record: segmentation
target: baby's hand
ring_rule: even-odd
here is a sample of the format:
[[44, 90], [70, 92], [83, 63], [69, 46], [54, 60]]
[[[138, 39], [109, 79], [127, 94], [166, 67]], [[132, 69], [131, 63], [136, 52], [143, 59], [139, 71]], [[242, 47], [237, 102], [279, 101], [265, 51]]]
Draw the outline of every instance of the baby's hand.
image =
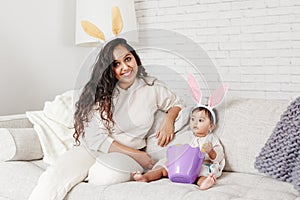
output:
[[212, 143], [206, 143], [202, 145], [201, 152], [209, 154], [213, 149]]

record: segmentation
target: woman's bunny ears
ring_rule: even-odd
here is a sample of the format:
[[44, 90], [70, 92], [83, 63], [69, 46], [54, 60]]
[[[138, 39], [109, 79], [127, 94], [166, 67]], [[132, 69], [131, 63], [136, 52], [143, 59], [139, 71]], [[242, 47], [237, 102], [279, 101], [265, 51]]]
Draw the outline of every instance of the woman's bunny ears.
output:
[[[88, 21], [81, 21], [81, 25], [84, 31], [89, 35], [95, 38], [100, 39], [101, 42], [106, 42], [105, 37], [103, 33], [97, 26], [92, 23]], [[117, 36], [121, 31], [123, 27], [123, 23], [119, 7], [115, 6], [112, 9], [112, 31], [115, 36]]]
[[193, 98], [196, 103], [196, 105], [193, 109], [192, 111], [196, 109], [197, 108], [201, 107], [205, 108], [210, 112], [213, 119], [213, 123], [216, 123], [216, 117], [214, 112], [213, 109], [214, 108], [220, 105], [224, 99], [226, 94], [228, 90], [228, 88], [227, 84], [223, 84], [214, 91], [209, 97], [208, 101], [208, 105], [206, 105], [202, 104], [202, 96], [201, 91], [197, 84], [196, 80], [192, 74], [189, 74], [188, 79], [188, 83], [190, 90], [190, 92]]

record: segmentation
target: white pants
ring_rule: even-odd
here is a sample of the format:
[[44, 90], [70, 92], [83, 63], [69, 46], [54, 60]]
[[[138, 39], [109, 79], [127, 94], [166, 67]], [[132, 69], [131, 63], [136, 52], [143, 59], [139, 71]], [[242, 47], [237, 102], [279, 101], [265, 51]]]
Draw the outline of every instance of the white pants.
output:
[[71, 149], [57, 159], [55, 163], [47, 168], [47, 169], [40, 177], [37, 185], [31, 194], [28, 200], [62, 200], [71, 188], [82, 181], [87, 177], [89, 169], [95, 162], [95, 157], [88, 152], [84, 147], [76, 147]]
[[79, 146], [71, 149], [57, 159], [55, 163], [47, 168], [47, 169], [40, 177], [37, 185], [31, 194], [28, 200], [62, 200], [73, 187], [82, 181], [89, 175], [89, 181], [93, 184], [104, 185], [118, 183], [128, 181], [131, 179], [131, 172], [138, 170], [142, 171], [143, 169], [135, 160], [127, 155], [119, 153], [109, 153], [111, 154], [99, 153], [96, 160], [96, 156], [89, 151], [84, 147]]

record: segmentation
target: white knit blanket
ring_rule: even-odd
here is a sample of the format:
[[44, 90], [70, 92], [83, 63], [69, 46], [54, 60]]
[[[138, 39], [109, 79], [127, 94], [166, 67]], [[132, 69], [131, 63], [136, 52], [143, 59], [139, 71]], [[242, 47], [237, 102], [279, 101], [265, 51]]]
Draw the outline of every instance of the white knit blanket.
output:
[[26, 114], [29, 119], [34, 126], [34, 128], [38, 135], [43, 150], [44, 156], [43, 161], [49, 164], [52, 164], [56, 158], [65, 152], [73, 146], [74, 141], [73, 137], [74, 129], [74, 120], [75, 104], [78, 99], [80, 94], [80, 90], [72, 90], [56, 96], [54, 100], [45, 102], [44, 107], [42, 111], [38, 111], [26, 112]]

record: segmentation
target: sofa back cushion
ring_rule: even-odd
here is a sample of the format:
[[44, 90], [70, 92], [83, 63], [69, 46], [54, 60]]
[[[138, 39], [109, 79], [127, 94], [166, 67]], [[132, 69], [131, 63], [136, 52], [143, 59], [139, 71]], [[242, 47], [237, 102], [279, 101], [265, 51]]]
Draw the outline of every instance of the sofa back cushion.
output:
[[[217, 127], [214, 131], [219, 138], [224, 148], [226, 165], [225, 166], [224, 171], [230, 171], [246, 173], [259, 173], [254, 167], [255, 158], [258, 156], [261, 150], [273, 131], [282, 114], [286, 109], [290, 101], [278, 100], [248, 99], [236, 98], [227, 96], [225, 102], [217, 108], [217, 119], [218, 117]], [[181, 112], [179, 116], [185, 120], [177, 120], [175, 124], [176, 129], [184, 128], [176, 134], [175, 138], [168, 146], [164, 148], [158, 146], [155, 136], [156, 131], [158, 130], [166, 114], [161, 112], [157, 113], [155, 122], [149, 133], [147, 147], [147, 151], [155, 161], [165, 157], [167, 147], [175, 144], [181, 144], [190, 143], [192, 140], [192, 136], [188, 131], [188, 113], [185, 109], [185, 112]]]
[[254, 167], [255, 159], [270, 136], [280, 118], [281, 114], [285, 111], [290, 101], [274, 100], [250, 99], [236, 99], [228, 97], [223, 107], [219, 110], [220, 112], [218, 126], [216, 132], [224, 147], [226, 162], [224, 170], [229, 171], [252, 173], [259, 173]]
[[16, 115], [12, 115], [4, 116], [0, 116], [0, 128], [32, 128], [33, 126], [33, 125], [26, 116], [25, 114], [20, 114]]

